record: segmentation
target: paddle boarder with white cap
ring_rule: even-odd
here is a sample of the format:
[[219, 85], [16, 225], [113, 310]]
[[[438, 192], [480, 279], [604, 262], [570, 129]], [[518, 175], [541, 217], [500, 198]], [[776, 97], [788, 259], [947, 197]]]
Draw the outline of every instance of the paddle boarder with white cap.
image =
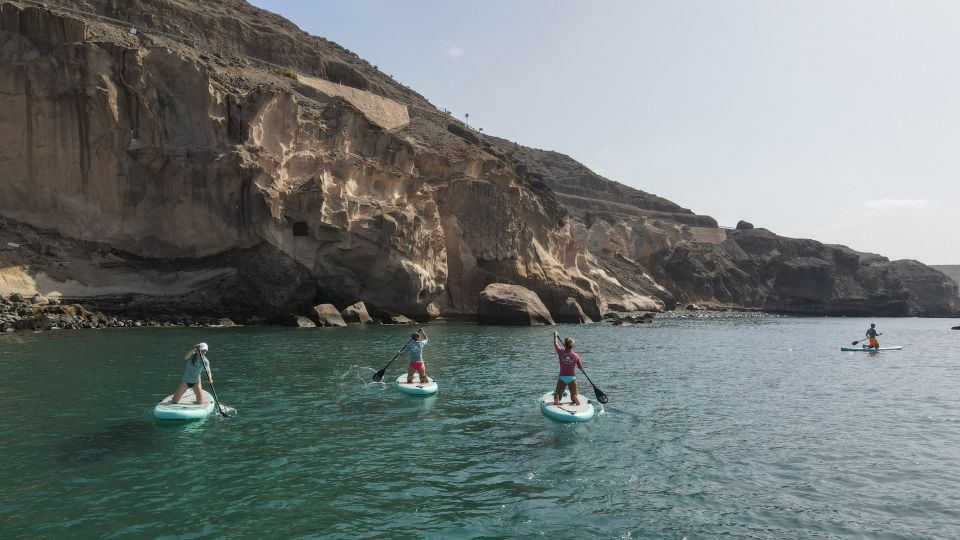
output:
[[187, 362], [181, 381], [171, 401], [173, 403], [178, 403], [183, 395], [188, 389], [192, 389], [196, 397], [196, 403], [203, 404], [204, 400], [201, 383], [201, 374], [205, 370], [212, 385], [212, 375], [209, 362], [205, 355], [208, 350], [208, 344], [201, 342], [188, 352], [185, 358]]

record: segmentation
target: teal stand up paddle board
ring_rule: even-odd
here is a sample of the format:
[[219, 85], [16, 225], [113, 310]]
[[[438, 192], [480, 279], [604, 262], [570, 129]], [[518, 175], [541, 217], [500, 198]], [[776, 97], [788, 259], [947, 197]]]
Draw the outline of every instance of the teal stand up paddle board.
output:
[[544, 416], [553, 420], [561, 422], [583, 422], [588, 421], [593, 418], [595, 410], [592, 404], [583, 394], [578, 394], [580, 405], [574, 405], [570, 396], [569, 391], [565, 390], [558, 406], [553, 404], [554, 398], [553, 392], [548, 392], [541, 397], [539, 401], [540, 410]]
[[195, 420], [204, 418], [214, 411], [215, 405], [214, 399], [206, 390], [202, 391], [204, 398], [204, 404], [197, 404], [195, 395], [192, 389], [188, 389], [183, 395], [178, 403], [175, 404], [171, 402], [173, 395], [169, 395], [158, 403], [154, 408], [153, 414], [157, 419], [168, 420]]
[[419, 373], [414, 373], [412, 378], [413, 382], [409, 384], [407, 382], [407, 377], [405, 374], [398, 377], [395, 382], [395, 387], [401, 392], [412, 395], [432, 395], [438, 393], [438, 386], [436, 382], [428, 377], [426, 383], [420, 383]]
[[894, 346], [892, 347], [867, 348], [861, 347], [841, 347], [840, 350], [844, 352], [868, 352], [891, 351], [898, 351], [904, 348], [901, 346]]

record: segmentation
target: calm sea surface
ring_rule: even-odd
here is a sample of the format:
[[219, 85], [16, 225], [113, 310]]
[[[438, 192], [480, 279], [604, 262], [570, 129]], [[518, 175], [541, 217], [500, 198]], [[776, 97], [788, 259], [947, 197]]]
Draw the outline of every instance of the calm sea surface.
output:
[[[484, 327], [466, 324], [431, 324], [425, 353], [428, 369], [440, 384], [439, 396], [416, 399], [369, 380], [407, 340], [410, 327], [175, 329], [72, 331], [0, 336], [0, 537], [62, 538], [367, 537], [493, 538], [542, 536], [572, 538], [956, 538], [960, 533], [960, 333], [948, 329], [960, 320], [877, 319], [883, 345], [904, 345], [904, 351], [875, 354], [841, 353], [838, 348], [863, 335], [871, 320], [850, 318], [663, 319], [645, 327], [557, 326], [561, 334], [575, 336], [588, 373], [612, 401], [592, 422], [566, 426], [544, 419], [535, 404], [538, 396], [552, 387], [559, 368], [550, 344], [552, 328]], [[213, 416], [191, 424], [163, 424], [151, 419], [153, 403], [174, 390], [190, 345], [207, 340], [220, 398], [240, 412], [234, 419]], [[392, 381], [406, 366], [399, 359], [384, 378]]]

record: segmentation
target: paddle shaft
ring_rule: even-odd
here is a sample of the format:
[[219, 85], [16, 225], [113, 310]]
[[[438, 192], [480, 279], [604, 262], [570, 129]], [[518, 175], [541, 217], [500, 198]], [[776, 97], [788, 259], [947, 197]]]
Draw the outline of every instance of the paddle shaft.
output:
[[373, 375], [373, 380], [376, 382], [380, 382], [384, 376], [385, 372], [389, 367], [399, 356], [403, 351], [409, 343], [413, 341], [412, 336], [408, 341], [395, 355], [388, 363], [385, 367], [378, 371]]
[[[852, 344], [854, 346], [865, 340], [870, 339], [867, 337], [859, 340], [853, 341]], [[877, 336], [883, 335], [882, 333], [878, 333]]]
[[221, 404], [216, 392], [215, 387], [212, 380], [212, 375], [209, 368], [208, 364], [206, 370], [208, 378], [208, 382], [210, 383], [211, 389], [213, 393], [216, 406], [219, 413], [224, 417], [229, 417], [223, 409], [222, 410]]

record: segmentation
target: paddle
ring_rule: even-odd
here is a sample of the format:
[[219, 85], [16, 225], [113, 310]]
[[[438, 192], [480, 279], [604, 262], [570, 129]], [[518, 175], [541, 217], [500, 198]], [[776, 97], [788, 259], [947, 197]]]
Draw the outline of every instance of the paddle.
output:
[[[855, 346], [861, 342], [866, 340], [870, 338], [862, 338], [862, 339], [855, 341], [852, 342], [851, 345]], [[877, 336], [883, 335], [882, 334], [882, 333], [878, 333]]]
[[384, 376], [385, 372], [392, 363], [403, 351], [409, 343], [413, 341], [412, 336], [405, 345], [396, 354], [388, 363], [385, 367], [378, 371], [373, 375], [373, 382], [380, 382]]
[[601, 391], [592, 381], [589, 376], [586, 372], [581, 366], [580, 368], [581, 370], [587, 378], [590, 383], [593, 387], [597, 400], [602, 404], [607, 404], [609, 400], [606, 394]]
[[217, 395], [212, 379], [212, 376], [208, 367], [207, 369], [208, 382], [210, 383], [211, 389], [213, 393], [215, 402], [219, 413], [222, 417], [228, 418], [229, 416], [224, 410]]

